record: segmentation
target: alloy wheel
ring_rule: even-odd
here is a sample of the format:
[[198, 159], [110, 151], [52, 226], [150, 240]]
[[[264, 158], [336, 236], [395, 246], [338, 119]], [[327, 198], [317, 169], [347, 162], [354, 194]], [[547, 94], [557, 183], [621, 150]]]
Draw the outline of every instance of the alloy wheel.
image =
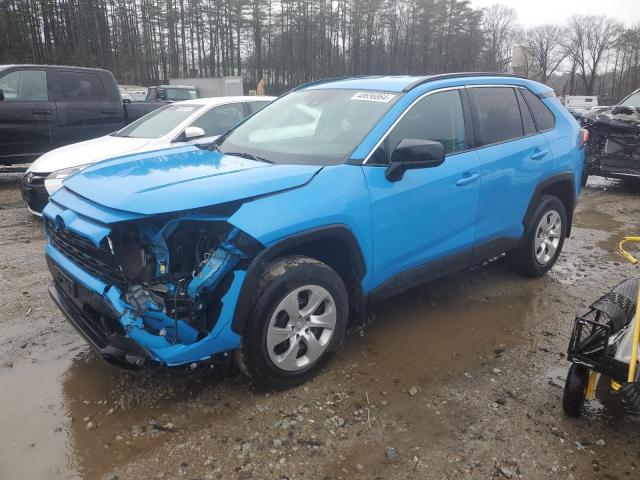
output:
[[307, 285], [298, 288], [287, 294], [274, 310], [268, 326], [266, 340], [269, 357], [277, 368], [287, 371], [298, 371], [309, 366], [318, 360], [325, 352], [335, 331], [337, 318], [335, 302], [331, 294], [323, 287], [316, 285]]

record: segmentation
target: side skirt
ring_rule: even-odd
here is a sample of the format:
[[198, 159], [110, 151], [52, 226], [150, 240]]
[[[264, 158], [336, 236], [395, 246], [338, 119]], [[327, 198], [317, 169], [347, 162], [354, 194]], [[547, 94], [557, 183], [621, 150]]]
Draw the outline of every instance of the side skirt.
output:
[[371, 291], [368, 295], [368, 299], [366, 303], [370, 305], [376, 303], [420, 285], [453, 273], [464, 271], [499, 256], [518, 247], [522, 239], [500, 237], [475, 246], [423, 265], [419, 266], [396, 275]]

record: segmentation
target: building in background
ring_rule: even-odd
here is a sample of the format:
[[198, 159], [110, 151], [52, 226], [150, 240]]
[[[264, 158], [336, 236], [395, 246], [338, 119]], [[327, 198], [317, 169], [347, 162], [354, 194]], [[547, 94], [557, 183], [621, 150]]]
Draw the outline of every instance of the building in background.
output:
[[198, 90], [200, 97], [238, 96], [244, 95], [244, 90], [242, 77], [238, 76], [229, 76], [227, 77], [222, 77], [200, 78], [196, 77], [190, 78], [171, 78], [168, 84], [175, 85], [190, 85], [195, 86]]
[[519, 45], [515, 45], [512, 49], [512, 73], [527, 76], [525, 77], [533, 78], [538, 70], [533, 57], [531, 50], [525, 46]]

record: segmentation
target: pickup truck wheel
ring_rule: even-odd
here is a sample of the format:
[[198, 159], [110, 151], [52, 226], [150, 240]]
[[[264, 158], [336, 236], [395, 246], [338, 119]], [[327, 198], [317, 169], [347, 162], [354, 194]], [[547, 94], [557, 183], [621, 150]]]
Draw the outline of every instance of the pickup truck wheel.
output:
[[567, 221], [566, 211], [562, 202], [556, 197], [546, 194], [541, 197], [529, 223], [525, 228], [525, 234], [522, 242], [518, 248], [509, 254], [510, 263], [521, 273], [530, 277], [539, 277], [547, 273], [554, 265], [562, 249], [566, 233]]
[[289, 256], [275, 261], [265, 271], [256, 290], [251, 316], [240, 346], [236, 352], [236, 361], [241, 371], [259, 386], [267, 388], [284, 389], [304, 382], [317, 373], [326, 363], [344, 336], [348, 318], [348, 298], [345, 286], [338, 274], [322, 262], [304, 256]]

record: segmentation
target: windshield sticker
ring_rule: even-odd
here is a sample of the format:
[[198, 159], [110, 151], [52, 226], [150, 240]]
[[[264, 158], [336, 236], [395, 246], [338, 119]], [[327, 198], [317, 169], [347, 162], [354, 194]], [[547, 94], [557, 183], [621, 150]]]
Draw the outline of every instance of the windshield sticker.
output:
[[392, 100], [396, 97], [396, 95], [387, 93], [369, 92], [358, 92], [351, 97], [351, 100], [371, 101], [376, 102], [380, 102], [387, 103]]
[[189, 112], [194, 110], [194, 107], [178, 107], [176, 110], [176, 111], [181, 112]]

